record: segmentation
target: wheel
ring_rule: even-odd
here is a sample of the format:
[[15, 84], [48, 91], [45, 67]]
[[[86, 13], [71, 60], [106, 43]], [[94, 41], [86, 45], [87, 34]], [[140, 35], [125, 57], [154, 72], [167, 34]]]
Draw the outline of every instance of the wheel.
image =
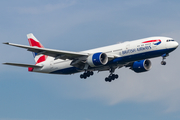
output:
[[81, 79], [85, 77], [84, 76], [82, 73], [80, 76]]
[[105, 81], [108, 82], [109, 80], [108, 76], [107, 78], [106, 76]]
[[111, 80], [112, 78], [112, 76], [108, 76], [108, 79]]
[[90, 71], [90, 75], [93, 75], [94, 74], [93, 71]]
[[119, 77], [116, 73], [115, 78], [117, 79]]
[[87, 77], [90, 77], [90, 73], [89, 70], [86, 74]]
[[108, 77], [106, 77], [105, 80], [107, 82], [111, 82], [112, 80]]
[[115, 80], [115, 75], [114, 73], [111, 77], [112, 80]]
[[89, 74], [85, 73], [84, 72], [84, 76], [87, 76]]
[[87, 71], [86, 75], [87, 73], [87, 76], [90, 76], [90, 71]]
[[166, 65], [166, 63], [167, 62], [163, 61], [162, 60], [161, 65]]

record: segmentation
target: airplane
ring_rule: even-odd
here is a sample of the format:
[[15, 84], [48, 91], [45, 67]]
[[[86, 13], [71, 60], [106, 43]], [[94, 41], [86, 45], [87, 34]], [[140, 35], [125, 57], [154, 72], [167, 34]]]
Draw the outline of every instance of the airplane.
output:
[[120, 77], [114, 73], [117, 68], [127, 67], [134, 71], [134, 72], [139, 73], [145, 72], [150, 70], [152, 65], [149, 59], [157, 57], [162, 57], [161, 65], [166, 65], [165, 60], [169, 53], [173, 51], [177, 48], [179, 44], [173, 38], [159, 36], [155, 37], [150, 37], [142, 39], [132, 41], [128, 41], [121, 43], [89, 50], [77, 52], [68, 51], [51, 49], [44, 48], [43, 46], [36, 38], [32, 33], [26, 35], [27, 36], [30, 46], [17, 44], [7, 42], [3, 44], [5, 44], [26, 49], [31, 52], [32, 52], [35, 60], [35, 65], [30, 64], [12, 63], [3, 63], [3, 64], [16, 66], [23, 67], [27, 67], [29, 72], [34, 72], [54, 74], [63, 74], [67, 75], [81, 72], [85, 72], [79, 75], [81, 79], [85, 79], [93, 75], [95, 71], [108, 71], [110, 72], [109, 76], [105, 78], [105, 82], [110, 82]]

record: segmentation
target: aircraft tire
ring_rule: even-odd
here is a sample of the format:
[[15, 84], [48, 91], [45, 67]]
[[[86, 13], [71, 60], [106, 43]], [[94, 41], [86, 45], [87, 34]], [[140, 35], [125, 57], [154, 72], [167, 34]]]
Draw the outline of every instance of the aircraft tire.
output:
[[111, 77], [111, 80], [115, 80], [115, 76], [114, 73]]
[[88, 77], [90, 77], [90, 74], [85, 75]]
[[89, 73], [84, 73], [84, 76], [87, 76], [88, 74]]
[[85, 77], [84, 76], [82, 73], [80, 76], [81, 79]]
[[161, 65], [166, 65], [166, 63], [167, 62], [163, 61], [162, 60]]
[[94, 74], [93, 71], [90, 71], [90, 75], [93, 75]]
[[117, 80], [119, 76], [116, 74], [115, 77]]
[[109, 80], [108, 76], [107, 78], [106, 76], [105, 81], [108, 82]]

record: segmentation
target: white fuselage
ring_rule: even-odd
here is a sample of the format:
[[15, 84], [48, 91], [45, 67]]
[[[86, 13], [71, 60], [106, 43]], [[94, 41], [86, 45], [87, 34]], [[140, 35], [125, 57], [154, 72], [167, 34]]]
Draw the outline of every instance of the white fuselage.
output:
[[[120, 43], [113, 45], [107, 46], [89, 50], [83, 51], [79, 53], [87, 53], [90, 55], [95, 53], [100, 52], [106, 53], [109, 58], [112, 58], [112, 61], [109, 61], [106, 65], [94, 68], [90, 68], [88, 69], [95, 70], [105, 70], [110, 66], [118, 66], [118, 65], [122, 67], [124, 65], [130, 62], [138, 61], [139, 60], [152, 58], [162, 56], [163, 54], [167, 54], [171, 52], [178, 47], [178, 43], [171, 38], [167, 37], [148, 37], [150, 38], [146, 38], [128, 42]], [[37, 68], [32, 71], [37, 72], [47, 73], [62, 74], [71, 74], [83, 71], [85, 70], [81, 70], [77, 69], [73, 66], [71, 66], [71, 64], [72, 60], [68, 60], [56, 59], [56, 61], [54, 57], [48, 57], [46, 61], [40, 63], [37, 65], [43, 65], [43, 67], [41, 68]]]

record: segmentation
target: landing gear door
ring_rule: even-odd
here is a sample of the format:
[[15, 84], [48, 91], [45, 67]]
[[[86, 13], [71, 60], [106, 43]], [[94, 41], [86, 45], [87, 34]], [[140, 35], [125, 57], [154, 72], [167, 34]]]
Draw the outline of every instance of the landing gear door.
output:
[[164, 45], [165, 45], [165, 48], [168, 49], [168, 46], [167, 41], [169, 40], [167, 40]]

